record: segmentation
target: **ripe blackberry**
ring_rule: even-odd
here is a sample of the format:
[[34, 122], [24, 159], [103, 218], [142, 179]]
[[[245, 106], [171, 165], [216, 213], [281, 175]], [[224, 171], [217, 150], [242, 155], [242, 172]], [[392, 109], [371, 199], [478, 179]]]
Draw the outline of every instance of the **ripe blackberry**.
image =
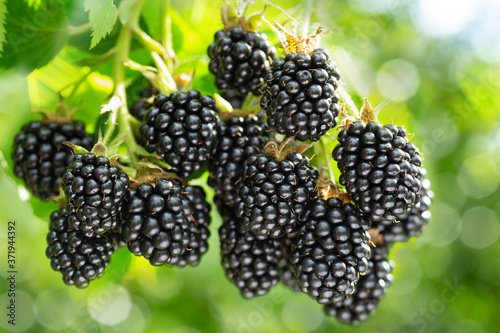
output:
[[58, 196], [60, 191], [60, 180], [70, 162], [72, 161], [73, 156], [69, 147], [62, 143], [68, 141], [76, 145], [83, 146], [84, 148], [91, 149], [93, 145], [93, 138], [85, 132], [85, 126], [83, 122], [79, 121], [65, 123], [33, 121], [23, 126], [19, 134], [14, 138], [14, 145], [12, 153], [12, 159], [14, 163], [14, 172], [17, 177], [23, 180], [27, 188], [31, 191], [33, 195], [45, 200]]
[[115, 228], [119, 219], [124, 197], [129, 187], [129, 179], [127, 175], [116, 166], [111, 166], [109, 159], [103, 156], [97, 156], [91, 153], [76, 154], [72, 162], [68, 167], [62, 178], [63, 189], [68, 200], [66, 208], [66, 212], [70, 215], [68, 220], [73, 229], [77, 229], [88, 235], [95, 234], [102, 234], [111, 229]]
[[300, 236], [296, 238], [293, 244], [290, 259], [300, 290], [308, 295], [320, 304], [337, 303], [353, 292], [360, 273], [364, 273], [369, 265], [367, 260], [371, 253], [369, 246], [370, 238], [368, 231], [370, 224], [369, 220], [360, 215], [352, 204], [344, 204], [340, 199], [332, 197], [326, 200], [316, 199], [311, 206], [310, 215], [306, 223], [301, 227]]
[[340, 184], [346, 186], [346, 190], [352, 195], [353, 200], [360, 212], [367, 215], [373, 223], [383, 220], [392, 222], [405, 213], [414, 205], [420, 201], [420, 180], [422, 176], [421, 160], [418, 148], [406, 138], [406, 128], [393, 125], [383, 125], [373, 121], [366, 124], [361, 121], [356, 121], [349, 124], [348, 128], [339, 132], [338, 137], [339, 143], [332, 152], [333, 159], [338, 162], [338, 166], [341, 173], [339, 179]]
[[214, 188], [216, 195], [220, 196], [226, 204], [234, 206], [237, 195], [236, 184], [240, 179], [242, 170], [245, 162], [248, 157], [261, 153], [265, 143], [269, 140], [269, 133], [261, 117], [255, 116], [240, 117], [238, 116], [232, 116], [226, 121], [220, 120], [218, 128], [218, 138], [213, 150], [211, 157], [208, 163], [208, 169], [210, 172], [209, 185]]
[[357, 325], [366, 320], [373, 312], [385, 295], [388, 289], [392, 284], [394, 280], [392, 273], [395, 265], [393, 261], [389, 261], [387, 257], [389, 249], [387, 246], [378, 246], [372, 250], [373, 255], [369, 262], [368, 268], [366, 274], [360, 277], [359, 281], [356, 287], [356, 291], [347, 298], [340, 302], [326, 305], [324, 309], [327, 316], [335, 316], [341, 323]]
[[152, 98], [154, 96], [153, 94], [153, 90], [150, 88], [141, 91], [140, 95], [140, 99], [133, 103], [131, 107], [129, 109], [131, 115], [135, 118], [141, 121], [142, 121], [147, 110], [151, 105], [151, 104], [148, 100]]
[[201, 189], [196, 187], [183, 187], [180, 180], [158, 179], [154, 185], [143, 183], [129, 193], [124, 209], [125, 214], [122, 229], [122, 237], [128, 244], [129, 251], [138, 256], [144, 256], [154, 266], [160, 266], [166, 264], [183, 266], [187, 264], [196, 265], [200, 256], [207, 251], [208, 226], [209, 222], [207, 209], [209, 210]]
[[289, 154], [285, 159], [278, 161], [272, 157], [264, 154], [253, 155], [248, 158], [242, 172], [242, 178], [238, 185], [238, 195], [236, 207], [236, 214], [240, 219], [244, 230], [250, 230], [258, 234], [275, 238], [286, 236], [293, 237], [300, 223], [307, 220], [310, 203], [317, 193], [316, 182], [319, 174], [316, 168], [309, 166], [309, 159], [305, 156], [294, 152]]
[[422, 229], [429, 222], [431, 215], [429, 209], [435, 194], [430, 189], [430, 181], [424, 178], [421, 182], [422, 187], [420, 191], [420, 201], [407, 212], [400, 216], [396, 222], [391, 222], [383, 220], [371, 226], [378, 229], [383, 236], [383, 240], [386, 242], [407, 242], [412, 237], [419, 237], [422, 233]]
[[336, 91], [340, 77], [335, 64], [326, 51], [321, 49], [316, 49], [310, 55], [306, 53], [291, 53], [282, 58], [275, 59], [271, 66], [271, 69], [266, 76], [266, 84], [264, 94], [261, 100], [261, 106], [267, 112], [269, 126], [277, 132], [301, 141], [317, 141], [331, 128], [336, 126], [340, 111], [339, 96]]
[[178, 260], [175, 264], [178, 266], [183, 267], [187, 265], [194, 266], [198, 265], [203, 255], [208, 251], [208, 239], [210, 235], [209, 225], [211, 221], [210, 216], [211, 206], [206, 200], [206, 194], [202, 187], [196, 186], [186, 186], [183, 190], [192, 202], [194, 210], [193, 214], [188, 226], [189, 236], [186, 242], [186, 250], [184, 254], [180, 255]]
[[229, 102], [231, 106], [235, 109], [239, 109], [242, 107], [243, 103], [245, 100], [245, 96], [243, 96], [239, 95], [235, 89], [230, 89], [225, 91], [221, 94], [224, 99]]
[[276, 49], [267, 39], [265, 34], [246, 31], [239, 27], [231, 27], [227, 31], [221, 30], [217, 31], [214, 36], [214, 40], [208, 48], [208, 55], [210, 58], [209, 69], [212, 74], [216, 75], [215, 84], [217, 88], [221, 90], [234, 89], [242, 96], [251, 93], [257, 96], [262, 93], [259, 89], [264, 82], [264, 78], [269, 68], [269, 61], [275, 58], [276, 54]]
[[207, 95], [203, 96], [197, 91], [191, 90], [187, 92], [175, 92], [168, 96], [160, 95], [155, 98], [155, 102], [148, 110], [145, 115], [144, 121], [140, 128], [140, 132], [146, 148], [151, 153], [155, 152], [160, 155], [177, 175], [182, 178], [186, 178], [194, 172], [200, 170], [205, 162], [209, 157], [210, 151], [217, 135], [216, 130], [218, 118], [215, 112], [215, 102], [213, 98]]
[[286, 258], [280, 240], [257, 235], [250, 231], [242, 231], [239, 219], [234, 215], [227, 219], [219, 229], [221, 253], [221, 263], [227, 277], [240, 291], [242, 296], [247, 299], [267, 294], [271, 287], [275, 286], [280, 281], [280, 277], [286, 264]]
[[292, 240], [286, 237], [281, 239], [282, 247], [284, 249], [286, 258], [286, 265], [283, 269], [281, 280], [282, 283], [292, 289], [294, 292], [299, 293], [301, 292], [296, 280], [292, 269], [292, 265], [289, 258], [291, 251]]
[[64, 208], [55, 211], [51, 214], [49, 228], [50, 230], [47, 236], [47, 245], [46, 254], [47, 258], [51, 260], [51, 266], [54, 271], [59, 271], [63, 276], [63, 281], [68, 285], [74, 285], [79, 288], [84, 288], [88, 286], [89, 282], [103, 275], [104, 269], [108, 266], [110, 258], [113, 253], [113, 240], [105, 235], [95, 235], [88, 237], [82, 232], [72, 227], [68, 222], [69, 217]]

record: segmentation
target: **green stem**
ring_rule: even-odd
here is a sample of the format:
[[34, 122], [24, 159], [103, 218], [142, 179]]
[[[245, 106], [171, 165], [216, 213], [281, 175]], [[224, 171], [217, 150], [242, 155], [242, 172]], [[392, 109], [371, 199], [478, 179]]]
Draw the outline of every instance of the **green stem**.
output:
[[133, 27], [133, 30], [135, 35], [141, 44], [142, 44], [150, 51], [155, 52], [164, 57], [166, 56], [166, 52], [164, 46], [159, 43], [152, 38], [141, 29], [140, 29], [138, 25]]
[[177, 90], [176, 84], [167, 66], [160, 55], [157, 53], [153, 51], [151, 51], [151, 55], [155, 64], [158, 69], [161, 82], [165, 87], [168, 93], [169, 92]]
[[160, 42], [165, 49], [167, 58], [167, 65], [171, 71], [173, 67], [177, 61], [173, 48], [172, 33], [171, 25], [172, 26], [171, 18], [170, 14], [171, 6], [170, 0], [164, 0], [161, 2], [160, 23]]
[[71, 36], [80, 34], [91, 30], [91, 25], [90, 23], [86, 23], [78, 26], [70, 26], [68, 30], [69, 35]]
[[118, 98], [120, 105], [112, 110], [109, 119], [109, 125], [106, 130], [103, 142], [105, 145], [109, 144], [118, 121], [119, 128], [118, 140], [125, 137], [125, 144], [132, 163], [135, 163], [137, 159], [135, 155], [138, 149], [129, 121], [130, 115], [128, 111], [126, 95], [126, 88], [125, 65], [129, 59], [130, 48], [132, 36], [133, 27], [137, 25], [139, 20], [142, 7], [144, 0], [136, 0], [135, 9], [130, 16], [129, 23], [121, 28], [116, 46], [116, 51], [114, 60], [113, 75], [114, 89], [112, 98]]

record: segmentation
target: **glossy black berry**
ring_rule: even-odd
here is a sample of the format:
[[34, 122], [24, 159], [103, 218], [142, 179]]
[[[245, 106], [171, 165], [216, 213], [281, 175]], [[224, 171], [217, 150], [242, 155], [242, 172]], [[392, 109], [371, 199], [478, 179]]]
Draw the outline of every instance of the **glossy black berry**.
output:
[[372, 222], [378, 222], [382, 220], [391, 222], [397, 219], [420, 201], [421, 178], [423, 173], [422, 162], [418, 148], [406, 138], [406, 129], [393, 125], [382, 125], [376, 122], [365, 123], [361, 121], [356, 121], [349, 124], [348, 128], [341, 131], [338, 135], [339, 143], [332, 152], [333, 159], [338, 162], [340, 172], [339, 181], [351, 195], [359, 211], [369, 217]]
[[431, 216], [429, 209], [435, 194], [430, 189], [430, 181], [425, 178], [421, 182], [420, 201], [407, 212], [400, 216], [397, 221], [393, 222], [383, 220], [379, 222], [374, 223], [372, 227], [378, 229], [383, 236], [384, 242], [407, 242], [412, 237], [419, 237], [422, 233], [423, 227], [428, 224]]
[[289, 54], [283, 59], [279, 58], [272, 63], [271, 69], [265, 77], [266, 84], [261, 101], [261, 106], [267, 112], [269, 126], [277, 132], [302, 141], [310, 140], [317, 141], [331, 128], [336, 126], [340, 111], [339, 96], [337, 92], [340, 76], [334, 62], [325, 50], [317, 49], [310, 55], [305, 53]]
[[91, 149], [93, 145], [93, 138], [85, 132], [85, 127], [84, 123], [77, 121], [70, 123], [63, 123], [34, 121], [24, 125], [20, 132], [14, 139], [14, 145], [12, 153], [12, 159], [14, 163], [14, 172], [17, 177], [21, 179], [32, 194], [44, 200], [48, 200], [59, 195], [61, 178], [73, 158], [70, 148], [62, 143], [68, 141], [76, 145], [82, 146], [87, 149]]
[[340, 199], [331, 197], [327, 200], [316, 199], [311, 206], [309, 217], [305, 224], [301, 227], [300, 234], [293, 242], [290, 260], [300, 290], [322, 305], [334, 302], [339, 302], [354, 291], [359, 275], [366, 272], [371, 251], [368, 245], [370, 238], [368, 231], [370, 227], [370, 221], [359, 214], [352, 204], [344, 204]]
[[209, 161], [208, 166], [210, 173], [208, 184], [214, 188], [216, 195], [220, 196], [227, 205], [233, 206], [236, 200], [237, 194], [236, 184], [239, 182], [245, 162], [249, 157], [261, 153], [262, 149], [269, 139], [269, 132], [261, 117], [253, 116], [241, 117], [237, 116], [233, 116], [226, 121], [219, 121], [218, 134], [218, 138]]
[[233, 213], [232, 217], [226, 218], [223, 224], [219, 229], [221, 256], [221, 263], [228, 279], [240, 290], [241, 294], [244, 298], [251, 298], [264, 295], [268, 293], [271, 287], [275, 286], [279, 282], [287, 262], [285, 254], [280, 240], [258, 235], [250, 231], [243, 231], [241, 227], [239, 219]]
[[309, 161], [307, 157], [298, 153], [290, 153], [284, 160], [278, 161], [267, 155], [263, 154], [253, 155], [247, 159], [244, 166], [241, 180], [238, 184], [238, 195], [236, 207], [236, 215], [241, 218], [242, 227], [246, 230], [250, 230], [258, 234], [275, 238], [286, 236], [293, 237], [302, 222], [308, 220], [310, 204], [317, 193], [316, 182], [319, 174], [316, 168], [309, 166]]
[[210, 220], [208, 216], [210, 209], [206, 201], [204, 192], [200, 187], [183, 186], [179, 180], [159, 179], [154, 185], [143, 183], [128, 193], [124, 210], [124, 219], [121, 237], [127, 244], [129, 250], [137, 256], [144, 256], [152, 265], [157, 266], [166, 264], [183, 266], [187, 264], [194, 265], [198, 264], [200, 256], [206, 252], [208, 248], [206, 241], [209, 235], [208, 226]]
[[372, 250], [372, 257], [368, 262], [368, 268], [365, 275], [361, 276], [353, 294], [341, 301], [336, 303], [326, 305], [324, 309], [327, 315], [336, 317], [341, 323], [357, 325], [366, 320], [373, 312], [384, 297], [394, 280], [392, 273], [395, 266], [394, 262], [387, 259], [389, 248], [386, 246], [378, 246]]
[[113, 253], [113, 240], [106, 235], [95, 235], [88, 237], [82, 232], [72, 227], [68, 222], [69, 217], [63, 208], [52, 213], [50, 219], [49, 232], [46, 237], [47, 241], [46, 256], [51, 260], [51, 266], [54, 271], [59, 271], [63, 276], [63, 281], [68, 285], [74, 285], [79, 288], [84, 288], [88, 286], [89, 282], [103, 275], [104, 269], [108, 266], [110, 258]]
[[266, 73], [269, 69], [270, 61], [276, 57], [276, 50], [267, 39], [265, 34], [246, 31], [239, 27], [232, 27], [226, 31], [220, 30], [215, 33], [213, 41], [208, 48], [208, 55], [210, 58], [209, 68], [210, 72], [216, 76], [215, 83], [216, 87], [221, 90], [233, 89], [241, 96], [249, 94], [260, 95]]
[[154, 103], [147, 111], [140, 129], [141, 137], [146, 149], [152, 153], [156, 152], [162, 158], [180, 178], [187, 178], [194, 172], [200, 170], [209, 157], [211, 149], [217, 136], [216, 129], [219, 117], [215, 114], [215, 100], [209, 96], [203, 96], [197, 91], [191, 90], [187, 92], [175, 92], [168, 96], [162, 95], [157, 96]]
[[97, 234], [102, 234], [111, 229], [115, 228], [119, 220], [125, 194], [127, 193], [129, 186], [129, 179], [127, 175], [116, 166], [111, 166], [109, 159], [103, 156], [97, 156], [90, 153], [84, 154], [76, 154], [72, 162], [68, 167], [62, 178], [62, 186], [68, 201], [66, 211], [69, 215], [69, 224], [74, 228], [79, 230], [88, 235]]

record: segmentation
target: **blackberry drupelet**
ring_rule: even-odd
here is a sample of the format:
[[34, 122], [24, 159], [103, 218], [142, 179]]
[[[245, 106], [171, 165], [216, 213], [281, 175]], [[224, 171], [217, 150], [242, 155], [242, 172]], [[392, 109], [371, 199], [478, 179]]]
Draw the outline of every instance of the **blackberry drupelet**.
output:
[[83, 122], [78, 121], [65, 123], [33, 121], [23, 126], [19, 134], [14, 138], [14, 145], [12, 153], [12, 159], [14, 163], [14, 172], [17, 177], [22, 179], [27, 188], [36, 196], [44, 200], [48, 200], [59, 195], [61, 178], [72, 159], [71, 149], [62, 143], [67, 141], [91, 150], [93, 143], [92, 137], [85, 132], [85, 126]]
[[[199, 258], [207, 249], [206, 240], [208, 236], [208, 216], [205, 204], [201, 202], [205, 198], [200, 196], [199, 190], [189, 187], [183, 187], [179, 180], [169, 179], [158, 179], [154, 185], [143, 183], [129, 193], [124, 209], [125, 213], [122, 229], [122, 237], [127, 242], [129, 250], [137, 256], [144, 256], [154, 266], [159, 266], [167, 264], [183, 266], [187, 263], [196, 265]], [[185, 253], [189, 250], [193, 251], [192, 256]]]
[[394, 280], [392, 273], [395, 263], [387, 259], [389, 248], [386, 246], [378, 246], [372, 250], [372, 257], [369, 261], [368, 269], [365, 275], [361, 276], [356, 287], [356, 291], [347, 298], [340, 302], [326, 305], [324, 309], [327, 316], [335, 316], [341, 323], [357, 325], [366, 320], [373, 312], [385, 295], [388, 289], [392, 284]]
[[294, 152], [287, 155], [285, 159], [278, 161], [272, 157], [264, 154], [253, 155], [248, 158], [242, 172], [242, 178], [238, 185], [238, 195], [236, 207], [236, 214], [240, 219], [244, 230], [250, 230], [258, 234], [275, 238], [287, 236], [294, 237], [300, 224], [308, 219], [309, 206], [317, 193], [316, 184], [319, 174], [316, 168], [309, 166], [309, 159], [305, 156]]
[[187, 178], [194, 172], [200, 170], [210, 155], [210, 151], [217, 136], [216, 129], [219, 117], [215, 114], [215, 100], [209, 96], [203, 96], [197, 91], [191, 90], [187, 92], [175, 92], [168, 96], [160, 95], [155, 98], [155, 103], [147, 110], [140, 132], [146, 149], [151, 153], [155, 152], [160, 155], [177, 175], [182, 178]]
[[116, 227], [119, 219], [125, 195], [129, 187], [129, 179], [127, 175], [116, 166], [111, 166], [109, 159], [103, 156], [97, 156], [91, 153], [76, 154], [72, 162], [68, 167], [62, 178], [63, 189], [68, 200], [66, 211], [69, 215], [68, 221], [72, 228], [80, 230], [87, 235], [98, 234], [102, 234], [111, 229]]
[[51, 260], [51, 266], [54, 271], [59, 271], [63, 276], [63, 281], [68, 285], [74, 285], [79, 288], [84, 288], [88, 286], [89, 282], [103, 275], [104, 269], [108, 266], [110, 258], [113, 253], [113, 241], [105, 235], [95, 235], [88, 237], [82, 232], [73, 228], [68, 222], [68, 215], [63, 208], [51, 214], [49, 226], [50, 230], [47, 236], [47, 245], [46, 254], [47, 258]]
[[277, 59], [271, 64], [271, 69], [266, 76], [266, 84], [264, 94], [261, 100], [261, 106], [267, 112], [269, 126], [277, 132], [302, 141], [310, 140], [317, 141], [331, 128], [336, 126], [340, 111], [339, 96], [337, 92], [340, 77], [335, 64], [326, 51], [321, 49], [316, 49], [310, 55], [306, 53], [291, 53], [282, 58]]
[[379, 229], [383, 237], [384, 242], [407, 242], [412, 237], [419, 237], [422, 233], [423, 227], [428, 224], [431, 216], [429, 209], [435, 194], [430, 189], [430, 181], [424, 178], [421, 182], [420, 201], [407, 212], [399, 217], [397, 223], [383, 220], [373, 225], [373, 227]]
[[332, 152], [333, 159], [338, 162], [340, 173], [339, 181], [352, 196], [354, 202], [361, 213], [365, 214], [373, 222], [378, 222], [382, 220], [392, 222], [405, 213], [414, 205], [420, 201], [420, 181], [423, 173], [422, 162], [418, 148], [406, 138], [406, 128], [393, 125], [382, 125], [377, 122], [370, 122], [366, 124], [361, 121], [356, 121], [349, 124], [348, 128], [339, 132], [338, 137], [339, 143]]
[[218, 89], [223, 90], [233, 89], [239, 94], [243, 96], [251, 93], [257, 96], [261, 94], [260, 88], [264, 83], [264, 78], [269, 68], [269, 62], [276, 57], [276, 48], [267, 40], [267, 36], [264, 34], [246, 31], [240, 27], [231, 27], [227, 31], [221, 30], [217, 31], [214, 36], [214, 40], [208, 48], [208, 55], [210, 58], [209, 69], [212, 74], [216, 75], [215, 84]]
[[232, 116], [226, 121], [220, 120], [218, 128], [218, 138], [208, 164], [208, 169], [210, 172], [209, 185], [214, 188], [216, 195], [220, 196], [226, 204], [233, 206], [235, 203], [237, 195], [236, 184], [240, 179], [242, 170], [246, 159], [253, 155], [261, 153], [265, 144], [269, 139], [269, 132], [261, 117], [255, 116], [240, 117], [238, 116]]
[[369, 220], [360, 215], [351, 203], [344, 204], [340, 199], [332, 197], [326, 200], [316, 199], [311, 206], [310, 216], [292, 245], [292, 252], [290, 258], [295, 276], [300, 290], [308, 295], [320, 304], [336, 303], [353, 293], [360, 274], [366, 271], [371, 252], [369, 247], [370, 237], [368, 233], [370, 226]]
[[267, 294], [271, 287], [275, 286], [279, 282], [283, 270], [286, 266], [286, 258], [280, 240], [257, 235], [250, 231], [242, 231], [239, 219], [233, 213], [232, 217], [228, 218], [219, 229], [221, 253], [221, 263], [227, 277], [240, 291], [242, 296], [247, 299]]

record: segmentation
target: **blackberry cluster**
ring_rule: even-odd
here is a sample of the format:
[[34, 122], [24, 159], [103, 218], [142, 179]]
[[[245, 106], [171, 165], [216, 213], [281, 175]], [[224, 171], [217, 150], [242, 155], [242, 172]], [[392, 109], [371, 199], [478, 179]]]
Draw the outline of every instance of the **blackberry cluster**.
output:
[[340, 199], [331, 197], [327, 200], [317, 199], [312, 203], [310, 215], [306, 223], [301, 227], [300, 234], [293, 243], [290, 259], [300, 290], [308, 295], [320, 304], [336, 303], [341, 301], [347, 296], [353, 293], [360, 274], [366, 272], [371, 251], [368, 245], [370, 238], [368, 231], [370, 227], [369, 220], [360, 215], [352, 204], [344, 204]]
[[340, 76], [337, 70], [336, 65], [325, 50], [318, 49], [310, 53], [289, 54], [282, 58], [277, 59], [271, 64], [271, 69], [266, 76], [266, 85], [264, 94], [261, 100], [261, 106], [267, 112], [269, 126], [277, 132], [301, 141], [317, 141], [331, 128], [336, 126], [340, 111], [339, 96], [336, 91], [338, 87]]
[[435, 194], [430, 189], [430, 181], [424, 178], [421, 183], [422, 186], [420, 192], [420, 201], [407, 212], [400, 216], [396, 222], [391, 222], [383, 220], [373, 225], [373, 227], [378, 229], [383, 236], [384, 242], [407, 242], [412, 237], [419, 237], [422, 233], [422, 229], [429, 222], [431, 215], [429, 209]]
[[153, 92], [151, 88], [149, 88], [141, 91], [140, 95], [140, 99], [138, 100], [134, 103], [132, 105], [129, 109], [130, 114], [135, 118], [141, 121], [143, 120], [148, 108], [151, 106], [151, 103], [147, 101], [152, 97], [153, 97]]
[[187, 92], [175, 92], [168, 96], [162, 95], [156, 97], [154, 103], [146, 112], [143, 123], [139, 129], [146, 148], [150, 153], [155, 152], [160, 155], [177, 175], [182, 178], [187, 178], [194, 172], [200, 170], [210, 155], [210, 151], [217, 136], [216, 129], [219, 117], [215, 114], [215, 100], [209, 96], [203, 96], [197, 91], [191, 90]]
[[51, 260], [51, 266], [54, 271], [59, 271], [63, 276], [64, 283], [68, 285], [74, 285], [79, 288], [84, 288], [88, 286], [89, 282], [103, 275], [104, 269], [108, 266], [110, 258], [113, 253], [113, 240], [105, 235], [95, 235], [88, 237], [82, 232], [72, 227], [68, 222], [68, 215], [63, 208], [52, 213], [50, 219], [49, 232], [47, 236], [47, 245], [46, 254], [47, 258]]
[[309, 166], [309, 159], [305, 156], [294, 152], [287, 155], [285, 159], [278, 161], [268, 155], [262, 154], [253, 155], [247, 159], [242, 172], [242, 178], [238, 185], [238, 197], [236, 207], [236, 214], [240, 218], [244, 230], [250, 230], [260, 235], [276, 238], [287, 236], [294, 237], [300, 223], [307, 220], [309, 213], [309, 205], [317, 193], [316, 184], [319, 174], [316, 168]]
[[222, 30], [217, 31], [214, 36], [214, 41], [208, 46], [208, 55], [210, 58], [209, 68], [210, 72], [216, 76], [215, 84], [217, 88], [221, 90], [234, 89], [242, 96], [251, 93], [255, 95], [261, 95], [260, 89], [264, 82], [264, 78], [269, 68], [270, 60], [274, 59], [276, 55], [276, 49], [267, 39], [267, 35], [243, 30], [241, 27], [232, 27], [226, 31]]
[[265, 144], [269, 139], [269, 133], [261, 117], [255, 116], [240, 117], [238, 116], [233, 116], [226, 121], [220, 120], [218, 128], [218, 139], [214, 147], [208, 166], [210, 173], [208, 184], [214, 188], [216, 195], [220, 196], [226, 204], [233, 206], [235, 203], [237, 195], [236, 184], [239, 180], [246, 159], [261, 152]]
[[205, 200], [203, 189], [188, 186], [184, 187], [179, 180], [159, 179], [154, 186], [147, 183], [142, 183], [128, 194], [124, 210], [125, 214], [122, 229], [122, 236], [130, 251], [137, 256], [144, 256], [154, 266], [160, 266], [166, 264], [183, 266], [187, 264], [196, 265], [201, 255], [206, 252], [208, 247], [206, 241], [209, 235], [208, 227], [209, 221], [209, 208]]
[[127, 175], [116, 166], [111, 166], [109, 159], [103, 156], [97, 156], [90, 153], [84, 154], [76, 154], [72, 162], [68, 167], [62, 178], [63, 189], [68, 200], [66, 211], [69, 215], [68, 221], [72, 228], [80, 230], [87, 235], [98, 234], [102, 234], [111, 229], [115, 228], [121, 217], [120, 214], [125, 195], [129, 187], [129, 179]]
[[379, 303], [384, 297], [388, 289], [392, 284], [394, 280], [394, 276], [392, 274], [395, 264], [387, 259], [389, 248], [386, 246], [378, 246], [372, 250], [373, 254], [369, 262], [368, 268], [365, 275], [361, 276], [354, 293], [347, 298], [340, 302], [326, 305], [324, 309], [327, 316], [335, 316], [341, 323], [357, 325], [366, 320], [373, 312]]
[[378, 222], [383, 220], [392, 222], [405, 213], [414, 205], [420, 201], [421, 178], [423, 174], [422, 163], [418, 148], [406, 138], [406, 129], [393, 125], [382, 125], [377, 122], [370, 122], [366, 124], [361, 121], [356, 121], [349, 124], [348, 128], [339, 132], [338, 137], [339, 143], [332, 152], [333, 159], [338, 162], [338, 166], [341, 173], [339, 179], [340, 184], [345, 186], [347, 191], [351, 194], [354, 201], [360, 212], [367, 215], [372, 222]]
[[93, 143], [92, 137], [85, 132], [85, 123], [78, 121], [67, 123], [47, 122], [33, 121], [23, 126], [19, 134], [15, 137], [12, 157], [14, 164], [14, 172], [17, 177], [23, 180], [27, 188], [31, 191], [33, 195], [45, 200], [58, 196], [60, 191], [60, 182], [61, 178], [72, 159], [71, 149], [62, 143], [67, 141], [91, 150]]
[[280, 240], [258, 235], [250, 231], [244, 231], [241, 229], [240, 220], [233, 215], [231, 218], [227, 219], [219, 229], [221, 252], [221, 264], [229, 280], [236, 285], [244, 298], [251, 298], [264, 295], [268, 293], [271, 287], [275, 286], [279, 282], [283, 270], [286, 266], [286, 258]]

